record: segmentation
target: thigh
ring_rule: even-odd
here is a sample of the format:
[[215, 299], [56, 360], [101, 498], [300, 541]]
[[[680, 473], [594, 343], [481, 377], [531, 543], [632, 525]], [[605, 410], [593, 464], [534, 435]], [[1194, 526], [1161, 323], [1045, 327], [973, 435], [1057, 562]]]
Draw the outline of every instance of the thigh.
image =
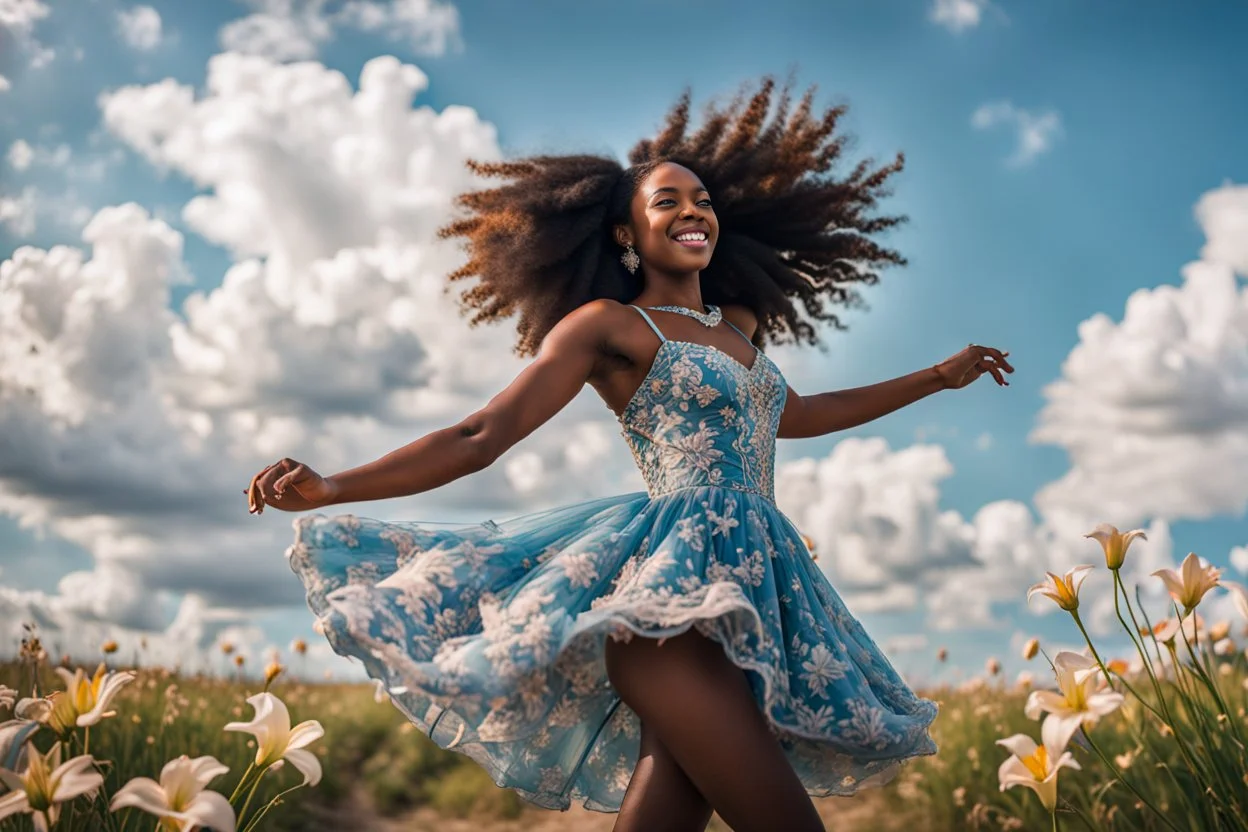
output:
[[656, 735], [681, 770], [735, 832], [750, 832], [781, 829], [797, 832], [824, 830], [812, 803], [755, 701], [744, 671], [729, 660], [719, 644], [692, 630], [662, 643], [635, 637], [626, 643], [608, 640], [605, 659], [609, 678], [619, 696]]
[[659, 740], [656, 733], [643, 722], [641, 726], [640, 750], [638, 760], [625, 794], [613, 832], [703, 832], [711, 818], [712, 808]]

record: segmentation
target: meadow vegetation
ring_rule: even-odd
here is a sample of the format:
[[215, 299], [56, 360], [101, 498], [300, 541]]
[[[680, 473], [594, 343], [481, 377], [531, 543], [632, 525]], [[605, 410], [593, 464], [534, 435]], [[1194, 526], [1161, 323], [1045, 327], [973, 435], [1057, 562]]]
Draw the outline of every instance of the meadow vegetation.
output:
[[[17, 659], [0, 665], [0, 832], [174, 830], [452, 829], [456, 819], [470, 819], [472, 829], [610, 829], [614, 816], [583, 812], [552, 813], [529, 807], [509, 791], [498, 789], [471, 759], [435, 746], [390, 705], [385, 691], [372, 685], [294, 679], [275, 655], [259, 680], [243, 678], [241, 657], [231, 657], [239, 672], [207, 675], [120, 663], [113, 641], [87, 667], [65, 655], [54, 662], [33, 625], [27, 625]], [[1248, 670], [1242, 622], [1205, 622], [1198, 609], [1213, 590], [1228, 591], [1248, 620], [1248, 590], [1191, 554], [1178, 569], [1154, 573], [1169, 592], [1168, 608], [1149, 615], [1119, 575], [1132, 540], [1143, 536], [1102, 525], [1088, 535], [1103, 546], [1119, 623], [1131, 646], [1129, 655], [1104, 655], [1080, 617], [1080, 592], [1091, 565], [1048, 576], [1029, 591], [1066, 611], [1085, 648], [1049, 655], [1035, 638], [1023, 650], [1038, 670], [1007, 683], [995, 661], [968, 683], [923, 692], [942, 706], [933, 731], [941, 752], [908, 765], [892, 784], [851, 799], [829, 798], [817, 801], [830, 829], [845, 830], [1111, 830], [1197, 832], [1248, 829]], [[307, 648], [299, 639], [290, 647], [296, 664]]]

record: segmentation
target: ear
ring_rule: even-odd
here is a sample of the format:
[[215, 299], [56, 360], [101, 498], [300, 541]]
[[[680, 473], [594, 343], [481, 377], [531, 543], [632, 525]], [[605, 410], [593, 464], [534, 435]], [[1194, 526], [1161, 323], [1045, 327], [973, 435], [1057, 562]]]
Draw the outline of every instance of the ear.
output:
[[614, 229], [614, 239], [619, 246], [625, 247], [632, 242], [632, 236], [631, 229], [626, 225], [616, 225]]

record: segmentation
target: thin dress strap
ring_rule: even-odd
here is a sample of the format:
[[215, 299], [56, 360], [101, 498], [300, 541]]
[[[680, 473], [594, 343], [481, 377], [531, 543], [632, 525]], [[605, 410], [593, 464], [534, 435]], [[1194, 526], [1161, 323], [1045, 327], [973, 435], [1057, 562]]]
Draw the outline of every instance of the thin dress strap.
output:
[[659, 330], [650, 317], [643, 309], [635, 305], [629, 304], [630, 306], [638, 311], [646, 321], [650, 327], [660, 339], [661, 343], [667, 340], [661, 331]]
[[758, 349], [748, 337], [738, 328], [730, 321], [726, 318], [722, 318], [723, 322], [727, 323], [731, 327], [736, 331], [754, 348], [757, 353]]

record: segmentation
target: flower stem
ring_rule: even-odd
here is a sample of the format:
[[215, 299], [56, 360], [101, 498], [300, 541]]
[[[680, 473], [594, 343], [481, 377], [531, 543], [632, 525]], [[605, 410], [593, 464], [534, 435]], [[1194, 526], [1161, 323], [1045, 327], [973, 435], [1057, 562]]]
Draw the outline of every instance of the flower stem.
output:
[[1128, 781], [1109, 758], [1104, 753], [1091, 737], [1085, 726], [1082, 731], [1086, 740], [1103, 762], [1123, 785], [1127, 787], [1139, 800], [1159, 817], [1168, 827], [1176, 832], [1182, 832], [1179, 828], [1155, 807], [1132, 783]]
[[269, 809], [281, 803], [281, 798], [290, 792], [302, 787], [305, 784], [301, 782], [297, 785], [281, 792], [275, 796], [263, 807], [258, 811], [255, 817], [251, 819], [243, 829], [242, 832], [249, 832], [257, 826], [261, 818], [262, 819]]
[[261, 768], [255, 778], [250, 790], [244, 803], [238, 814], [238, 819], [241, 821], [250, 805], [268, 768]]
[[[1209, 672], [1208, 665], [1202, 666], [1195, 650], [1180, 626], [1180, 631], [1189, 654], [1192, 658], [1193, 665], [1197, 676], [1209, 690], [1221, 712], [1231, 724], [1236, 739], [1243, 745], [1244, 741], [1239, 729], [1239, 721], [1233, 717], [1217, 683]], [[1194, 627], [1194, 641], [1201, 654], [1207, 653], [1200, 644], [1199, 628]]]
[[246, 771], [231, 795], [228, 802], [232, 804], [241, 792], [250, 775], [255, 767], [254, 759]]

